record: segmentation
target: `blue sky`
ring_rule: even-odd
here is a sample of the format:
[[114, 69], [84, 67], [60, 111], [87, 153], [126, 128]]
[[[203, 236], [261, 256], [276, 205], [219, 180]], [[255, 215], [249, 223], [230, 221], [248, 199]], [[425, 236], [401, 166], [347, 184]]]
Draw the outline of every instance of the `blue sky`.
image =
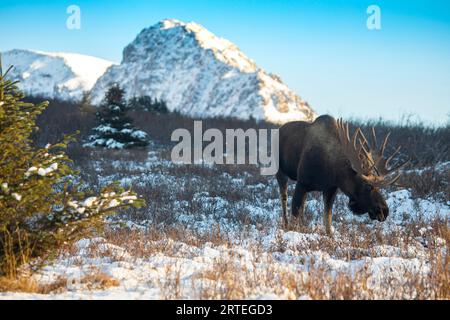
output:
[[[410, 115], [433, 124], [446, 123], [450, 118], [450, 1], [352, 0], [341, 1], [309, 0], [286, 1], [252, 0], [248, 1], [226, 0], [202, 0], [192, 1], [150, 0], [44, 1], [18, 1], [0, 0], [0, 51], [19, 48], [49, 51], [61, 51], [82, 53], [120, 62], [123, 48], [136, 37], [139, 31], [165, 18], [175, 18], [180, 20], [198, 22], [217, 35], [229, 39], [260, 66], [269, 71], [277, 74], [319, 113], [330, 113], [336, 116], [352, 116], [362, 118], [384, 118], [397, 120]], [[81, 8], [81, 30], [68, 30], [66, 26], [66, 8], [73, 3]], [[381, 30], [367, 30], [367, 7], [374, 4], [381, 8]]]

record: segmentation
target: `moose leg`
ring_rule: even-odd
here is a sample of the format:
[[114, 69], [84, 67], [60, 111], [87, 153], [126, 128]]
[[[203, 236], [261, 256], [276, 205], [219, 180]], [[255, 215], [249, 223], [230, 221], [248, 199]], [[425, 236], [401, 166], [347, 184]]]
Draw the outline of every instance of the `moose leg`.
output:
[[279, 187], [281, 204], [282, 206], [282, 211], [283, 221], [286, 227], [288, 226], [287, 213], [287, 201], [288, 193], [287, 195], [288, 182], [288, 178], [279, 170], [276, 175]]
[[292, 214], [295, 218], [299, 218], [302, 223], [304, 222], [303, 216], [304, 206], [305, 201], [307, 193], [306, 189], [298, 182], [297, 183], [295, 189], [294, 195], [292, 201]]
[[332, 214], [332, 208], [337, 191], [337, 188], [331, 188], [324, 192], [323, 193], [324, 203], [325, 205], [324, 216], [323, 216], [325, 228], [328, 235], [331, 235]]

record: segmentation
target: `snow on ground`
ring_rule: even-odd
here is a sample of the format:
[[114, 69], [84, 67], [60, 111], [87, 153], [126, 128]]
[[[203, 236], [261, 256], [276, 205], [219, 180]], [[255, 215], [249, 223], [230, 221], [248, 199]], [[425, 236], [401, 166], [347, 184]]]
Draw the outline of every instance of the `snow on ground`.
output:
[[[199, 166], [200, 173], [181, 174], [182, 166], [160, 158], [158, 153], [150, 152], [146, 161], [107, 161], [113, 170], [104, 173], [105, 162], [97, 161], [95, 167], [101, 184], [118, 179], [122, 185], [166, 191], [159, 195], [163, 202], [149, 201], [146, 216], [120, 215], [113, 220], [124, 223], [121, 227], [113, 226], [113, 231], [102, 237], [80, 240], [72, 251], [66, 252], [35, 275], [34, 279], [43, 285], [62, 279], [68, 283], [63, 288], [49, 294], [21, 293], [0, 293], [0, 299], [150, 299], [181, 298], [185, 299], [206, 298], [297, 299], [335, 298], [345, 297], [345, 290], [356, 290], [359, 298], [418, 298], [417, 288], [427, 288], [433, 266], [430, 257], [430, 249], [436, 255], [447, 255], [448, 243], [435, 235], [431, 222], [440, 219], [446, 224], [450, 215], [449, 202], [441, 203], [432, 199], [413, 199], [409, 190], [392, 191], [386, 195], [391, 213], [386, 223], [373, 222], [367, 217], [358, 217], [351, 214], [345, 206], [346, 198], [339, 194], [334, 209], [335, 215], [333, 239], [324, 234], [320, 215], [322, 204], [320, 198], [308, 197], [306, 214], [311, 224], [304, 230], [280, 228], [280, 204], [274, 179], [265, 182], [257, 181], [251, 171], [222, 171], [210, 166]], [[98, 289], [81, 280], [91, 272], [104, 274], [117, 281], [116, 285]], [[414, 237], [407, 236], [410, 224], [419, 221]], [[218, 188], [206, 184], [213, 174]], [[178, 234], [165, 231], [170, 225]], [[164, 212], [163, 220], [156, 212]], [[159, 238], [150, 235], [160, 232]], [[222, 190], [226, 184], [230, 189]]]

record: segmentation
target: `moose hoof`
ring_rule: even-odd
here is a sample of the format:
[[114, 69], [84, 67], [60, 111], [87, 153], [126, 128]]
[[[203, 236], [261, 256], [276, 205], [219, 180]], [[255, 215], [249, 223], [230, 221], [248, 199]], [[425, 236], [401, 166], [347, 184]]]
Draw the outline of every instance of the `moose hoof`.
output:
[[335, 228], [332, 226], [326, 228], [326, 233], [328, 236], [332, 238], [335, 232]]

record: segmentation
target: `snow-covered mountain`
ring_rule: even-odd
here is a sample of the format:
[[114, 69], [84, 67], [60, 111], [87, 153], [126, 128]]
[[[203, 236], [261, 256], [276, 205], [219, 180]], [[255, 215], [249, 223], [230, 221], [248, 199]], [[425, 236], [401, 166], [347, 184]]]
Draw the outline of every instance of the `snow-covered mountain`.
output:
[[41, 96], [49, 98], [57, 98], [65, 100], [78, 101], [82, 100], [85, 94], [90, 91], [98, 79], [113, 63], [105, 60], [89, 56], [71, 53], [52, 53], [37, 51], [14, 49], [16, 50], [7, 51], [2, 53], [2, 60], [4, 69], [11, 65], [15, 66], [9, 75], [9, 78], [20, 81], [19, 86], [22, 91], [29, 95]]
[[66, 100], [79, 101], [88, 93], [92, 103], [97, 105], [101, 103], [106, 91], [112, 83], [119, 83], [126, 91], [127, 97], [148, 95], [166, 101], [168, 108], [192, 116], [200, 117], [231, 116], [246, 119], [250, 118], [263, 119], [278, 123], [294, 120], [311, 119], [316, 116], [307, 103], [285, 85], [277, 76], [267, 73], [246, 56], [232, 43], [216, 36], [198, 24], [192, 22], [187, 24], [177, 20], [163, 20], [155, 25], [145, 29], [123, 50], [123, 59], [120, 65], [98, 58], [72, 53], [51, 53], [27, 50], [13, 50], [2, 53], [3, 67], [15, 65], [10, 75], [12, 79], [20, 81], [19, 86], [28, 95], [35, 95]]
[[122, 64], [112, 66], [98, 80], [91, 93], [91, 102], [99, 105], [111, 83], [119, 83], [126, 91], [127, 97], [147, 95], [166, 101], [168, 108], [188, 115], [201, 117], [222, 116], [231, 116], [246, 119], [251, 117], [279, 123], [293, 120], [310, 119], [316, 116], [307, 103], [285, 85], [277, 76], [267, 73], [256, 65], [254, 61], [245, 56], [236, 46], [227, 40], [218, 37], [196, 23], [184, 23], [177, 20], [163, 20], [155, 25], [145, 29], [124, 49]]

